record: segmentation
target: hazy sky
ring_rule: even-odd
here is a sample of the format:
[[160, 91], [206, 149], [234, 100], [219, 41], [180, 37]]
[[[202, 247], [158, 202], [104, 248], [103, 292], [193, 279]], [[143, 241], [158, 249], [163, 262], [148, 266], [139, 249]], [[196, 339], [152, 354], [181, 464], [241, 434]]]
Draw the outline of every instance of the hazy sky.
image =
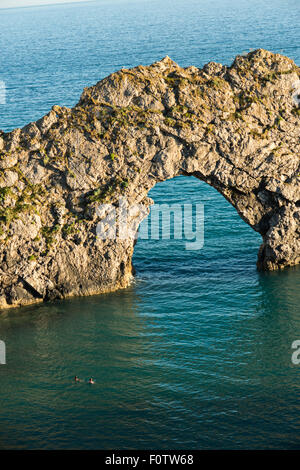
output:
[[49, 4], [62, 3], [69, 3], [81, 1], [89, 1], [87, 0], [0, 0], [0, 8], [18, 7], [29, 6], [45, 5]]

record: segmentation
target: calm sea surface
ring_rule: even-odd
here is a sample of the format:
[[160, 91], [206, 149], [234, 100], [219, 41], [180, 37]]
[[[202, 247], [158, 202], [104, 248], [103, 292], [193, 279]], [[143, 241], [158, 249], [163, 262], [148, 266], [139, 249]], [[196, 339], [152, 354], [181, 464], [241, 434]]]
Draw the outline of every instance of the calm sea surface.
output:
[[[300, 270], [296, 268], [277, 273], [257, 273], [255, 265], [260, 236], [244, 223], [225, 199], [209, 186], [192, 178], [179, 177], [156, 186], [149, 195], [158, 203], [203, 203], [205, 208], [205, 243], [201, 251], [186, 251], [184, 242], [179, 240], [138, 240], [133, 261], [137, 272], [135, 283], [126, 290], [103, 296], [57, 302], [0, 313], [0, 337], [7, 345], [7, 365], [0, 365], [0, 448], [163, 449], [167, 448], [214, 449], [251, 448], [300, 449], [300, 367], [291, 363], [291, 343], [300, 337]], [[43, 7], [0, 10], [0, 79], [6, 83], [6, 105], [0, 105], [0, 128], [7, 131], [39, 118], [55, 104], [73, 106], [78, 100], [83, 87], [91, 85], [119, 68], [151, 63], [167, 55], [183, 66], [202, 66], [212, 59], [229, 65], [235, 55], [260, 47], [286, 54], [300, 64], [300, 5], [298, 0], [233, 1], [183, 0], [116, 0]], [[91, 375], [97, 381], [94, 386], [72, 383], [75, 373], [86, 381]]]

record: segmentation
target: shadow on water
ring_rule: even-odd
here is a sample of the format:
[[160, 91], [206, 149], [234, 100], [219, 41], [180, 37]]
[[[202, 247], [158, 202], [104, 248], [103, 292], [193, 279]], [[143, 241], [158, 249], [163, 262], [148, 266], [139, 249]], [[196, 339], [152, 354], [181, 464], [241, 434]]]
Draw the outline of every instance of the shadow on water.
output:
[[[216, 311], [201, 309], [201, 298], [197, 297], [196, 314], [166, 307], [163, 303], [150, 306], [148, 295], [158, 296], [145, 282], [138, 282], [129, 289], [104, 296], [64, 301], [2, 313], [0, 317], [0, 335], [7, 343], [7, 366], [0, 368], [1, 419], [0, 448], [130, 448], [157, 447], [158, 436], [161, 449], [170, 447], [205, 448], [273, 448], [295, 448], [299, 444], [295, 432], [299, 424], [298, 384], [298, 368], [291, 363], [291, 342], [300, 337], [299, 304], [300, 269], [292, 268], [280, 273], [255, 273], [256, 283], [247, 291], [248, 303], [241, 312], [225, 312], [221, 315]], [[75, 374], [83, 379], [82, 384], [73, 384], [72, 379]], [[86, 382], [91, 375], [96, 379], [96, 386], [89, 386]]]

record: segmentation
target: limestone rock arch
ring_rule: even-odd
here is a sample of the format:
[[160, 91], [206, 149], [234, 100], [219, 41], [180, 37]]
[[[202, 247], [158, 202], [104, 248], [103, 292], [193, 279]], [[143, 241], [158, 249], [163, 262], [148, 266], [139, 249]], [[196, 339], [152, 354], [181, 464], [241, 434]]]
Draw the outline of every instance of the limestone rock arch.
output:
[[148, 67], [140, 66], [130, 70], [122, 69], [90, 88], [85, 89], [78, 104], [72, 109], [56, 106], [43, 119], [8, 133], [0, 132], [0, 307], [4, 308], [75, 295], [86, 295], [110, 291], [128, 286], [132, 273], [131, 261], [135, 240], [96, 239], [96, 228], [100, 217], [99, 204], [116, 204], [121, 196], [125, 196], [129, 204], [151, 204], [147, 194], [155, 184], [178, 175], [193, 175], [214, 187], [235, 207], [239, 214], [263, 239], [257, 261], [258, 269], [273, 270], [300, 263], [300, 190], [300, 143], [299, 139], [300, 121], [299, 97], [300, 93], [300, 70], [291, 59], [263, 50], [257, 50], [245, 56], [238, 56], [229, 68], [212, 62], [200, 69], [195, 67], [181, 68], [168, 57]]

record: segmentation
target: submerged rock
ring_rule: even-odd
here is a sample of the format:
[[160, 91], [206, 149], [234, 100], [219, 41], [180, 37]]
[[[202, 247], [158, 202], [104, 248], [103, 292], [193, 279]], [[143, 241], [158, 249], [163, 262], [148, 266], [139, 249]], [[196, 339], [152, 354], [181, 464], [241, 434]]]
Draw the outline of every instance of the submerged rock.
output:
[[211, 62], [201, 69], [195, 67], [181, 68], [168, 57], [148, 67], [140, 66], [130, 70], [122, 69], [84, 91], [78, 104], [72, 109], [54, 106], [48, 115], [36, 122], [9, 133], [0, 133], [0, 309], [51, 299], [108, 292], [128, 286], [132, 275], [131, 260], [135, 242], [134, 238], [96, 238], [96, 229], [100, 217], [105, 230], [110, 230], [109, 209], [101, 204], [117, 205], [120, 196], [126, 197], [128, 204], [143, 204], [146, 209], [142, 214], [131, 214], [131, 225], [135, 232], [152, 201], [146, 195], [155, 184], [178, 175], [191, 175], [203, 180], [218, 190], [236, 209], [239, 214], [251, 227], [262, 235], [263, 242], [258, 255], [258, 269], [272, 270], [298, 264], [300, 260], [300, 193], [299, 189], [300, 175], [300, 111], [299, 106], [300, 70], [290, 58], [263, 50], [257, 50], [245, 56], [238, 56], [230, 68]]

